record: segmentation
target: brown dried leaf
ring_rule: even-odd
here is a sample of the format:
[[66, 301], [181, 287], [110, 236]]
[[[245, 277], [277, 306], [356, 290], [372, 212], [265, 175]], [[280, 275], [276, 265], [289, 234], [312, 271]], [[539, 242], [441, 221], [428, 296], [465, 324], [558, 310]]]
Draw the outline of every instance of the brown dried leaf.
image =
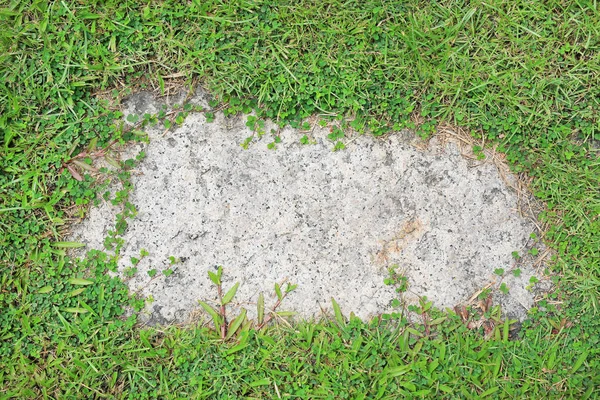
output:
[[104, 156], [104, 157], [107, 162], [114, 167], [118, 169], [119, 168], [121, 167], [119, 163], [113, 158], [107, 155]]
[[76, 160], [71, 161], [76, 165], [86, 170], [95, 173], [99, 171], [94, 167], [82, 161]]
[[459, 305], [454, 307], [455, 312], [460, 316], [463, 322], [466, 322], [468, 319], [468, 312], [465, 306], [463, 305]]
[[488, 320], [483, 323], [483, 325], [485, 334], [485, 338], [488, 339], [492, 336], [494, 331], [495, 325], [493, 321], [489, 320]]
[[67, 168], [72, 176], [72, 177], [78, 181], [83, 181], [83, 179], [82, 177], [72, 165], [68, 164], [67, 167]]
[[488, 297], [483, 300], [479, 302], [479, 306], [483, 312], [484, 313], [485, 313], [491, 308], [493, 300], [491, 295], [488, 296]]
[[84, 151], [81, 152], [73, 157], [74, 158], [83, 158], [88, 156], [88, 152]]

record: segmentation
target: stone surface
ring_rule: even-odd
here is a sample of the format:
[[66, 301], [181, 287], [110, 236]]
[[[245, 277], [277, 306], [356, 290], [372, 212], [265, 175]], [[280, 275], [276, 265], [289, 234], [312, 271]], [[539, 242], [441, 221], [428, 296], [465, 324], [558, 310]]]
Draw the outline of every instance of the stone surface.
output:
[[[226, 288], [240, 281], [236, 304], [252, 311], [259, 292], [263, 291], [269, 304], [274, 303], [273, 283], [290, 282], [299, 285], [282, 307], [308, 318], [330, 309], [330, 298], [335, 298], [344, 311], [366, 318], [388, 311], [395, 292], [383, 282], [388, 267], [395, 264], [410, 280], [405, 299], [412, 302], [425, 295], [439, 307], [451, 307], [466, 301], [491, 282], [497, 290], [502, 279], [493, 272], [499, 267], [507, 271], [504, 280], [510, 289], [507, 295], [495, 290], [494, 298], [509, 316], [524, 319], [526, 309], [533, 305], [533, 292], [526, 290], [531, 276], [537, 274], [529, 261], [516, 265], [511, 252], [527, 253], [536, 224], [517, 213], [517, 194], [506, 185], [493, 163], [474, 163], [462, 156], [456, 144], [433, 141], [426, 147], [407, 131], [380, 139], [356, 135], [344, 139], [347, 149], [333, 152], [334, 143], [327, 139], [329, 128], [314, 127], [309, 133], [288, 128], [278, 131], [281, 141], [273, 151], [266, 146], [274, 140], [269, 128], [262, 138], [256, 137], [246, 151], [240, 144], [253, 133], [245, 126], [245, 115], [227, 119], [220, 112], [210, 124], [201, 112], [189, 115], [182, 126], [163, 135], [164, 127], [149, 128], [150, 143], [126, 149], [130, 156], [143, 149], [146, 154], [133, 179], [135, 189], [131, 199], [139, 213], [127, 229], [120, 268], [131, 266], [130, 257], [139, 257], [140, 249], [146, 249], [151, 254], [140, 262], [137, 274], [128, 281], [132, 290], [154, 298], [144, 315], [152, 323], [184, 322], [201, 299], [211, 301], [217, 296], [206, 274], [222, 264]], [[90, 211], [87, 219], [75, 227], [73, 238], [100, 250], [108, 230], [113, 228], [116, 208], [106, 203]], [[146, 93], [139, 93], [124, 104], [125, 114], [157, 113], [161, 104]], [[167, 278], [160, 272], [170, 268], [169, 256], [180, 259]], [[206, 107], [206, 95], [200, 92], [191, 101]], [[517, 278], [508, 271], [518, 267], [523, 273]], [[299, 140], [306, 133], [312, 142], [302, 145]], [[152, 280], [147, 272], [153, 268], [159, 272]]]

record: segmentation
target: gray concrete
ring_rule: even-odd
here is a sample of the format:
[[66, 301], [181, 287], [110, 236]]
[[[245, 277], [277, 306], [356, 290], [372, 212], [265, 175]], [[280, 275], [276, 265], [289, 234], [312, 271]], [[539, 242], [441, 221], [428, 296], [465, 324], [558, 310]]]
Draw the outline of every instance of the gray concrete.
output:
[[[347, 149], [333, 153], [334, 144], [325, 137], [330, 130], [316, 127], [309, 134], [316, 144], [301, 145], [298, 140], [306, 133], [287, 128], [279, 132], [282, 139], [275, 150], [266, 149], [272, 138], [270, 133], [255, 139], [247, 151], [239, 145], [250, 133], [244, 116], [228, 119], [218, 112], [216, 121], [208, 124], [203, 114], [191, 114], [180, 128], [163, 135], [163, 127], [150, 128], [151, 144], [134, 146], [126, 151], [133, 155], [143, 148], [147, 156], [136, 170], [132, 200], [140, 213], [126, 232], [120, 268], [130, 267], [130, 256], [138, 256], [142, 247], [151, 254], [138, 265], [139, 272], [128, 282], [132, 290], [154, 298], [144, 315], [153, 323], [185, 322], [191, 311], [198, 308], [198, 299], [213, 301], [216, 296], [206, 272], [222, 264], [226, 288], [240, 281], [237, 305], [252, 309], [259, 292], [264, 291], [268, 302], [273, 302], [273, 283], [287, 281], [298, 285], [283, 307], [305, 317], [319, 316], [323, 310], [330, 310], [330, 297], [334, 297], [346, 313], [352, 311], [363, 319], [388, 311], [395, 292], [383, 283], [387, 267], [397, 263], [410, 279], [406, 301], [413, 302], [420, 296], [427, 296], [437, 307], [452, 307], [467, 300], [488, 284], [499, 287], [501, 279], [492, 272], [498, 267], [509, 271], [514, 265], [511, 252], [526, 253], [535, 224], [517, 213], [517, 195], [507, 186], [492, 163], [477, 166], [461, 155], [456, 143], [441, 144], [434, 139], [426, 148], [408, 132], [391, 135], [383, 139], [355, 135], [345, 140]], [[518, 267], [524, 272], [518, 279], [510, 274], [505, 279], [510, 289], [507, 296], [496, 291], [495, 299], [512, 318], [524, 319], [526, 309], [533, 305], [533, 293], [525, 289], [536, 272], [529, 261]], [[91, 210], [86, 220], [74, 228], [73, 239], [87, 243], [89, 248], [102, 248], [102, 241], [114, 222], [115, 207], [104, 204]], [[157, 112], [159, 103], [143, 92], [125, 103], [125, 113]], [[146, 272], [154, 268], [161, 271], [169, 267], [169, 255], [181, 259], [171, 276], [150, 278]], [[207, 104], [201, 92], [192, 100], [197, 104]]]

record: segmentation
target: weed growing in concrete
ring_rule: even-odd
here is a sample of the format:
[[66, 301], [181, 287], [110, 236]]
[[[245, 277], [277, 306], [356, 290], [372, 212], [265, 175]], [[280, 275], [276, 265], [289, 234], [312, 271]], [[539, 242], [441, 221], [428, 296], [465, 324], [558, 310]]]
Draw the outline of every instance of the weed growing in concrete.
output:
[[211, 281], [217, 287], [217, 306], [211, 306], [207, 302], [199, 300], [199, 304], [211, 317], [215, 331], [219, 333], [221, 340], [226, 340], [247, 334], [250, 328], [253, 327], [257, 330], [264, 329], [275, 318], [281, 318], [294, 314], [278, 310], [287, 295], [295, 289], [297, 285], [287, 284], [283, 292], [280, 285], [276, 283], [274, 288], [277, 300], [268, 313], [265, 308], [264, 297], [263, 293], [260, 293], [257, 303], [257, 320], [253, 323], [246, 318], [247, 310], [242, 307], [239, 314], [230, 321], [228, 318], [227, 307], [234, 299], [239, 287], [239, 282], [234, 284], [226, 293], [223, 293], [222, 282], [223, 267], [219, 266], [216, 273], [209, 271], [208, 275]]
[[512, 271], [512, 273], [513, 275], [518, 278], [518, 276], [519, 278], [522, 272], [520, 268], [517, 268]]
[[395, 291], [399, 294], [405, 293], [408, 289], [408, 279], [404, 272], [398, 271], [399, 266], [396, 263], [388, 268], [388, 276], [384, 280], [384, 284], [395, 287]]

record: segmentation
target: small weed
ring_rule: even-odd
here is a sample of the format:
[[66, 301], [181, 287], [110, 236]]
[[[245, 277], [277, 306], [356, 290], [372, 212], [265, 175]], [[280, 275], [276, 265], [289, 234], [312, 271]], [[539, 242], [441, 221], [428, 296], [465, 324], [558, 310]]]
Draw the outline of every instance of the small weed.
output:
[[250, 116], [247, 116], [247, 121], [245, 125], [252, 131], [254, 132], [257, 128], [257, 117], [252, 115], [248, 115]]
[[267, 146], [267, 148], [271, 150], [275, 150], [277, 145], [277, 144], [281, 143], [281, 138], [278, 136], [274, 136], [273, 142], [269, 143]]
[[529, 285], [526, 286], [526, 290], [529, 291], [531, 291], [539, 281], [539, 280], [537, 277], [533, 276], [531, 276], [529, 280]]
[[[199, 300], [199, 304], [211, 317], [215, 331], [219, 333], [220, 339], [224, 341], [236, 337], [240, 337], [245, 338], [249, 329], [253, 324], [247, 320], [246, 315], [247, 311], [242, 308], [240, 313], [230, 321], [228, 320], [227, 307], [234, 299], [239, 287], [239, 283], [235, 284], [223, 295], [222, 280], [223, 267], [219, 266], [216, 273], [209, 271], [208, 276], [217, 289], [218, 301], [217, 307], [213, 307], [206, 302]], [[255, 324], [257, 331], [265, 328], [274, 317], [282, 317], [291, 315], [291, 313], [278, 311], [285, 297], [295, 289], [296, 285], [287, 284], [283, 292], [279, 284], [275, 284], [275, 292], [277, 297], [277, 301], [272, 308], [272, 311], [265, 316], [265, 309], [264, 296], [261, 292], [258, 297], [257, 308], [257, 320]]]
[[536, 233], [534, 232], [533, 232], [530, 234], [530, 238], [534, 240], [537, 240], [538, 238]]
[[539, 282], [539, 279], [537, 277], [533, 276], [531, 276], [529, 280], [530, 283], [535, 284]]
[[132, 278], [138, 271], [138, 269], [134, 267], [127, 267], [124, 271], [126, 277], [128, 278]]
[[330, 133], [327, 136], [328, 139], [332, 141], [338, 141], [346, 136], [345, 135], [344, 133], [341, 129], [336, 126], [335, 126], [330, 129]]
[[485, 289], [481, 291], [482, 292], [478, 295], [478, 299], [480, 300], [484, 300], [491, 296], [491, 289], [489, 288], [485, 288]]
[[310, 144], [309, 143], [310, 141], [307, 135], [305, 135], [300, 138], [300, 143], [304, 145]]
[[482, 147], [477, 145], [474, 145], [472, 149], [474, 155], [476, 156], [477, 160], [484, 160], [485, 158], [485, 154]]
[[398, 271], [398, 265], [394, 264], [388, 268], [388, 276], [384, 280], [384, 284], [395, 287], [395, 291], [400, 294], [405, 293], [408, 289], [408, 279], [404, 273]]
[[336, 151], [344, 150], [345, 148], [346, 147], [344, 143], [340, 141], [337, 141], [333, 149], [334, 153]]
[[244, 150], [248, 150], [249, 147], [253, 139], [253, 136], [250, 136], [246, 138], [240, 145]]

